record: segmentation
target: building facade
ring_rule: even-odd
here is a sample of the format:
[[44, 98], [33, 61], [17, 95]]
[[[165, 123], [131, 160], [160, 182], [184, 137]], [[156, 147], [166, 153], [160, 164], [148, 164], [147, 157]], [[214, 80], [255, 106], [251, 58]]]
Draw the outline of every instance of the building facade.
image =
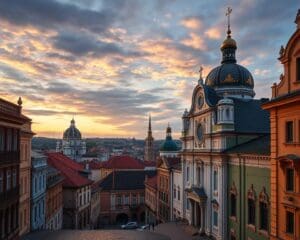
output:
[[156, 223], [158, 218], [157, 213], [158, 206], [157, 203], [158, 203], [157, 198], [157, 175], [154, 176], [150, 178], [146, 175], [145, 182], [145, 204], [146, 210], [145, 212], [146, 216], [145, 220], [146, 224], [149, 224]]
[[[204, 83], [201, 70], [199, 81], [192, 94], [192, 102], [190, 110], [184, 112], [182, 137], [183, 147], [181, 154], [182, 160], [182, 164], [183, 186], [184, 190], [183, 199], [183, 217], [201, 233], [219, 239], [228, 239], [228, 214], [227, 189], [231, 186], [228, 186], [228, 173], [229, 169], [228, 158], [223, 155], [223, 152], [230, 148], [244, 143], [269, 133], [269, 117], [267, 112], [262, 110], [260, 106], [264, 99], [257, 100], [253, 98], [255, 94], [254, 89], [254, 81], [250, 72], [244, 67], [238, 64], [235, 55], [237, 47], [236, 41], [231, 36], [230, 26], [228, 26], [227, 36], [221, 46], [222, 57], [221, 65], [211, 70]], [[242, 229], [247, 226], [241, 225]]]
[[100, 197], [100, 201], [101, 205], [100, 210], [100, 219], [101, 225], [112, 224], [123, 224], [128, 222], [126, 221], [137, 221], [142, 223], [145, 222], [145, 188], [144, 184], [146, 174], [150, 177], [155, 176], [155, 171], [148, 171], [140, 170], [132, 171], [114, 171], [110, 173], [107, 177], [102, 180], [99, 186], [101, 190]]
[[154, 139], [152, 135], [151, 117], [152, 116], [149, 116], [148, 134], [146, 139], [145, 140], [145, 148], [144, 161], [155, 161], [154, 141]]
[[272, 99], [262, 106], [270, 112], [271, 128], [271, 204], [271, 239], [300, 239], [300, 106], [300, 13], [300, 9], [298, 11], [295, 22], [297, 26], [296, 30], [289, 40], [286, 46], [280, 49], [279, 61], [283, 64], [283, 74], [281, 74], [279, 84], [274, 83], [272, 87]]
[[85, 229], [90, 228], [91, 214], [91, 189], [92, 181], [88, 179], [85, 169], [82, 165], [74, 161], [61, 153], [48, 152], [47, 155], [47, 160], [49, 165], [59, 171], [64, 178], [62, 183], [63, 191], [63, 229]]
[[4, 100], [0, 99], [0, 172], [0, 239], [5, 240], [18, 239], [19, 233], [19, 192], [20, 188], [19, 181], [20, 159], [20, 142], [21, 128], [28, 120], [28, 118], [22, 115], [22, 102], [19, 97], [18, 105], [12, 103]]
[[55, 168], [48, 166], [47, 171], [47, 177], [46, 184], [47, 188], [46, 193], [46, 202], [45, 225], [47, 230], [58, 230], [62, 228], [63, 212], [63, 199], [62, 184], [63, 178], [61, 175]]
[[20, 227], [19, 235], [22, 236], [30, 231], [30, 202], [31, 194], [30, 196], [31, 188], [31, 141], [33, 136], [33, 132], [31, 130], [31, 121], [29, 118], [28, 121], [22, 126], [20, 136], [20, 174], [19, 178], [20, 190], [19, 216], [19, 229]]
[[86, 144], [85, 140], [82, 139], [82, 137], [81, 133], [75, 125], [75, 121], [73, 118], [71, 121], [70, 127], [65, 130], [63, 134], [63, 138], [62, 141], [58, 141], [57, 144], [56, 148], [56, 152], [61, 152], [65, 155], [74, 160], [78, 162], [82, 161], [82, 156], [86, 154]]
[[47, 163], [46, 156], [39, 152], [32, 151], [31, 182], [31, 230], [33, 231], [43, 229], [45, 228], [45, 221], [46, 201], [46, 187], [47, 167]]

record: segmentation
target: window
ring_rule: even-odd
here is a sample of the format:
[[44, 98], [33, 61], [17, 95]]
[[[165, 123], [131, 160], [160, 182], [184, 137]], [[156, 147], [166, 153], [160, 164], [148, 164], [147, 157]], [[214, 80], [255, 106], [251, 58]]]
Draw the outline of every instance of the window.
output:
[[173, 189], [174, 187], [173, 192], [173, 196], [175, 200], [176, 198], [176, 186], [174, 185]]
[[197, 182], [199, 186], [201, 182], [201, 177], [200, 172], [201, 174], [201, 168], [199, 167], [197, 167]]
[[124, 204], [127, 205], [129, 204], [129, 195], [125, 195]]
[[215, 209], [213, 212], [213, 225], [216, 227], [218, 227], [218, 213]]
[[1, 128], [0, 126], [0, 151], [4, 151], [5, 143], [5, 133], [4, 128]]
[[13, 169], [13, 173], [12, 176], [13, 174], [13, 178], [12, 181], [13, 179], [12, 184], [13, 188], [15, 188], [17, 184], [17, 173], [16, 169]]
[[187, 166], [186, 170], [186, 174], [187, 178], [186, 178], [188, 182], [189, 180], [189, 166]]
[[14, 130], [13, 133], [13, 151], [17, 151], [18, 149], [18, 130]]
[[190, 204], [189, 199], [186, 199], [186, 207], [188, 211], [190, 208]]
[[254, 199], [248, 199], [248, 224], [255, 225], [255, 203]]
[[131, 201], [131, 205], [136, 205], [137, 204], [136, 195], [134, 194], [133, 193]]
[[6, 175], [6, 190], [10, 190], [11, 186], [11, 170], [7, 170]]
[[140, 197], [140, 203], [143, 204], [144, 202], [144, 198], [145, 198], [143, 194], [141, 194]]
[[255, 225], [255, 202], [256, 196], [253, 184], [251, 184], [251, 186], [247, 193], [248, 201], [248, 224]]
[[294, 213], [287, 211], [286, 214], [286, 232], [292, 234], [294, 234]]
[[213, 187], [214, 191], [217, 191], [218, 187], [218, 174], [217, 170], [214, 170], [213, 175]]
[[117, 205], [122, 205], [122, 196], [121, 195], [117, 195]]
[[294, 170], [290, 168], [287, 168], [286, 171], [286, 190], [289, 191], [294, 191]]
[[236, 200], [236, 195], [232, 193], [230, 195], [230, 206], [231, 204], [230, 214], [231, 216], [236, 217], [236, 203], [237, 205]]
[[4, 179], [3, 175], [3, 171], [0, 171], [0, 192], [1, 194], [4, 190], [3, 183], [4, 185], [4, 181], [3, 177]]
[[268, 231], [268, 207], [267, 203], [264, 202], [260, 202], [260, 229], [262, 229]]
[[292, 121], [288, 121], [287, 123], [286, 121], [286, 142], [289, 143], [293, 142], [293, 123]]
[[178, 195], [178, 200], [180, 200], [180, 188], [178, 188], [178, 192], [177, 197]]
[[6, 134], [7, 132], [6, 145], [6, 149], [7, 151], [11, 151], [12, 145], [12, 129], [7, 129], [7, 130]]
[[298, 57], [296, 61], [296, 70], [297, 72], [296, 81], [300, 81], [300, 58]]

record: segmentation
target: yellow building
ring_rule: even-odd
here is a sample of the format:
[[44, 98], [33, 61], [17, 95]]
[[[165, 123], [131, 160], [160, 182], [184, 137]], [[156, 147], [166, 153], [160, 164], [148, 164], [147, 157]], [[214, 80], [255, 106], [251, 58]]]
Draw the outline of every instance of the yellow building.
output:
[[30, 231], [30, 183], [31, 175], [30, 177], [31, 171], [31, 141], [34, 134], [31, 130], [31, 119], [28, 118], [25, 124], [22, 126], [20, 134], [20, 173], [19, 177], [20, 189], [19, 212], [19, 235], [22, 236]]

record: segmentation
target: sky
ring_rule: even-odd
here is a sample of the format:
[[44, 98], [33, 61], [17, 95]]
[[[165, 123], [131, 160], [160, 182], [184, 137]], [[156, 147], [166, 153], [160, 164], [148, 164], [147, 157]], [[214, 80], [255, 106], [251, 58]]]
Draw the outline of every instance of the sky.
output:
[[61, 138], [63, 132], [70, 124], [70, 120], [74, 117], [83, 137], [125, 137], [146, 138], [148, 116], [151, 112], [154, 139], [164, 138], [168, 121], [173, 129], [173, 137], [179, 138], [181, 130], [181, 117], [185, 108], [190, 109], [192, 92], [198, 81], [200, 64], [204, 69], [204, 78], [211, 69], [219, 65], [221, 60], [220, 46], [226, 35], [226, 21], [225, 13], [228, 6], [232, 7], [231, 21], [232, 37], [238, 42], [237, 57], [238, 63], [248, 68], [254, 77], [256, 98], [270, 97], [272, 84], [278, 80], [283, 68], [277, 59], [280, 46], [286, 44], [289, 38], [296, 29], [294, 22], [297, 11], [300, 6], [299, 0], [200, 0], [56, 0], [0, 0], [0, 97], [15, 103], [20, 95], [23, 100], [23, 112], [33, 120], [33, 129], [38, 136]]

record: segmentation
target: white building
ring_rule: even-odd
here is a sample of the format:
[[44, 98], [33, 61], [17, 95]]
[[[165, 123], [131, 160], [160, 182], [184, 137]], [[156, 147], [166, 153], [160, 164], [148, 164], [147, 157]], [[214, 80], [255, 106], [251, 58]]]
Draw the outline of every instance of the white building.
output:
[[83, 141], [80, 131], [76, 128], [74, 118], [73, 120], [72, 118], [70, 127], [64, 131], [63, 136], [63, 140], [57, 142], [56, 151], [57, 152], [61, 152], [65, 155], [74, 160], [78, 162], [82, 161], [82, 155], [86, 154], [86, 144], [84, 139]]

